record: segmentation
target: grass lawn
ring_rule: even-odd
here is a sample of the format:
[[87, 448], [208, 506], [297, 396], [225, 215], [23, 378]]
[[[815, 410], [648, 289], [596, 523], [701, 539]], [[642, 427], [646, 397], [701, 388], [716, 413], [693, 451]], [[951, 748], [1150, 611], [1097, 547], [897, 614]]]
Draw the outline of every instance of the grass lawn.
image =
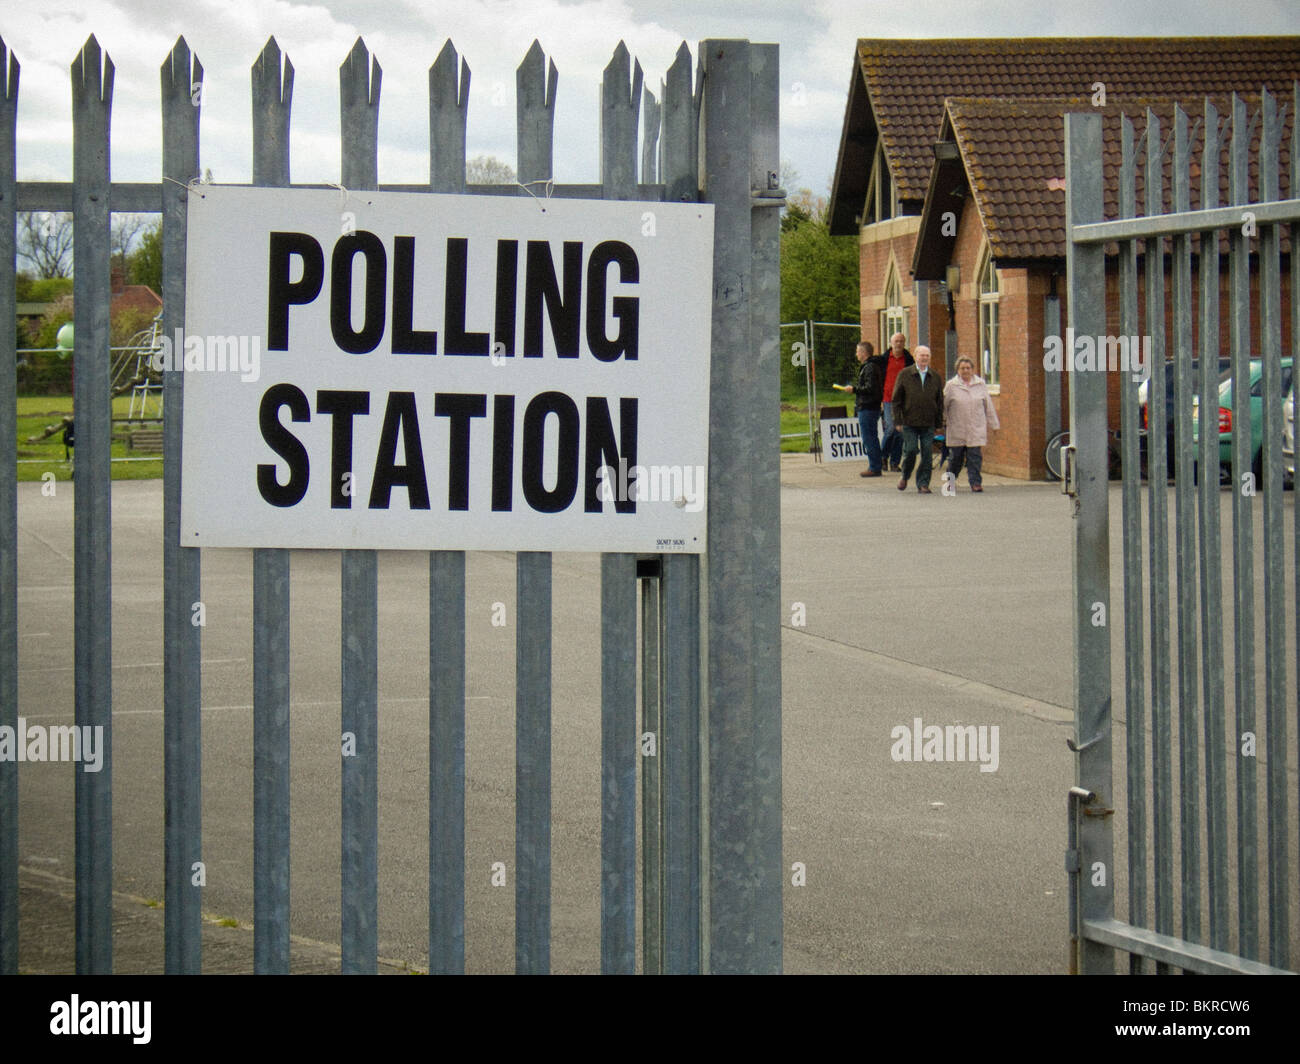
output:
[[[783, 379], [780, 398], [780, 432], [782, 436], [794, 433], [802, 433], [799, 437], [781, 440], [781, 453], [808, 453], [808, 396], [805, 382], [802, 378], [796, 381]], [[846, 406], [848, 415], [852, 417], [853, 395], [834, 391], [830, 382], [818, 382], [815, 409], [830, 406]]]
[[[39, 396], [20, 396], [17, 400], [17, 480], [22, 481], [40, 481], [47, 472], [54, 474], [56, 480], [71, 480], [72, 465], [65, 461], [61, 430], [38, 442], [27, 442], [29, 437], [40, 436], [50, 425], [59, 425], [63, 417], [72, 415], [73, 401], [71, 396], [43, 395]], [[161, 455], [146, 461], [113, 462], [111, 467], [113, 480], [161, 478], [163, 465]], [[128, 452], [125, 439], [117, 440], [126, 430], [125, 423], [115, 422], [113, 426], [114, 441], [111, 446], [111, 455], [114, 459], [144, 457], [137, 453]], [[130, 396], [122, 396], [113, 400], [112, 413], [113, 418], [126, 418], [130, 407]], [[159, 428], [162, 422], [156, 420], [144, 423], [148, 428]]]
[[[65, 461], [61, 430], [38, 442], [27, 443], [28, 438], [42, 434], [48, 426], [60, 424], [63, 417], [72, 415], [73, 401], [71, 396], [20, 396], [17, 400], [17, 480], [22, 481], [40, 481], [46, 472], [51, 472], [59, 481], [71, 479], [72, 465]], [[801, 389], [782, 396], [780, 412], [780, 431], [782, 435], [799, 433], [803, 435], [781, 441], [781, 453], [808, 453], [808, 421], [805, 392]], [[112, 463], [113, 480], [158, 478], [162, 476], [163, 463], [160, 456], [155, 459]], [[137, 458], [143, 455], [128, 451], [124, 436], [126, 423], [114, 422], [111, 452], [113, 458]], [[129, 396], [121, 396], [113, 400], [112, 417], [126, 419], [129, 409]], [[819, 401], [831, 405], [842, 403], [845, 397], [833, 392], [831, 397], [819, 396]], [[153, 421], [145, 423], [150, 427], [160, 427], [162, 422]]]
[[782, 402], [780, 414], [780, 431], [783, 436], [793, 433], [802, 433], [803, 435], [793, 438], [781, 440], [780, 449], [782, 453], [808, 453], [809, 448], [808, 431], [808, 419], [806, 405], [795, 406]]

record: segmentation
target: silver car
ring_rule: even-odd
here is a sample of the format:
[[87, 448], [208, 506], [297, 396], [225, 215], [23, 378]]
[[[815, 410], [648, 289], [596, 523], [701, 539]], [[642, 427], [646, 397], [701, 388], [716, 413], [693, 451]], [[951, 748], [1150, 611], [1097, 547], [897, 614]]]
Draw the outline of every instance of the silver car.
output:
[[1296, 457], [1295, 414], [1295, 385], [1293, 380], [1292, 388], [1283, 406], [1283, 469], [1285, 482], [1295, 485]]

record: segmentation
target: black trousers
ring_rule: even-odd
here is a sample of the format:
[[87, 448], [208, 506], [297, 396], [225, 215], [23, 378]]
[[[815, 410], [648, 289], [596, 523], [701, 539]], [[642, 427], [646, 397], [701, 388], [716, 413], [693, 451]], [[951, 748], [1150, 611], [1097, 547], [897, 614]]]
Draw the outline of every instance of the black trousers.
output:
[[967, 469], [968, 481], [971, 486], [982, 486], [981, 470], [982, 466], [982, 448], [977, 446], [951, 446], [950, 450], [949, 471], [953, 476], [955, 482], [964, 465]]

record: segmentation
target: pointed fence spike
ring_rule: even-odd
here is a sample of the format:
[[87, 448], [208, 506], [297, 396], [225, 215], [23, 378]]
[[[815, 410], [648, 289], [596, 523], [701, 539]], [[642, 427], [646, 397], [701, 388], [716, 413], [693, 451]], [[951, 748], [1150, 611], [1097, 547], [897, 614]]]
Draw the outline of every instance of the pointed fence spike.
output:
[[282, 188], [290, 183], [289, 164], [289, 137], [294, 70], [288, 55], [283, 53], [272, 35], [254, 63], [251, 71], [254, 157], [253, 166], [253, 184]]
[[517, 171], [519, 184], [548, 181], [553, 175], [553, 135], [558, 73], [553, 60], [547, 60], [538, 42], [534, 41], [516, 71]]
[[434, 191], [446, 193], [463, 193], [465, 188], [466, 127], [471, 75], [469, 65], [458, 54], [453, 42], [448, 38], [429, 70], [430, 158], [430, 184]]
[[16, 55], [13, 51], [6, 48], [2, 37], [0, 37], [0, 92], [7, 105], [12, 105], [16, 100], [19, 84], [20, 64]]

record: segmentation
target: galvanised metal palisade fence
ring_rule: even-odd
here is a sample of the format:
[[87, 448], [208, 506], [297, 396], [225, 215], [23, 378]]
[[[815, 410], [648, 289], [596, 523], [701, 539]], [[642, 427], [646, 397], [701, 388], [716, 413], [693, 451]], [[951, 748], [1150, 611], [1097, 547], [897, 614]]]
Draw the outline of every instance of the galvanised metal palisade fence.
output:
[[[1279, 195], [1285, 107], [1266, 88], [1256, 100], [1208, 101], [1194, 123], [1180, 105], [1163, 109], [1170, 132], [1152, 107], [1141, 118], [1145, 151], [1127, 114], [1118, 116], [1117, 220], [1104, 221], [1103, 115], [1067, 114], [1065, 129], [1070, 324], [1078, 337], [1108, 334], [1105, 245], [1118, 241], [1118, 332], [1151, 337], [1146, 500], [1140, 484], [1138, 375], [1119, 373], [1122, 463], [1123, 633], [1111, 626], [1110, 525], [1107, 467], [1107, 373], [1081, 371], [1070, 375], [1070, 417], [1074, 472], [1065, 486], [1075, 495], [1074, 616], [1077, 782], [1069, 798], [1072, 966], [1084, 972], [1113, 972], [1116, 951], [1128, 954], [1128, 970], [1268, 973], [1295, 968], [1295, 835], [1288, 808], [1294, 808], [1297, 685], [1288, 683], [1285, 554], [1295, 553], [1300, 582], [1300, 536], [1286, 543], [1282, 460], [1283, 356], [1294, 357], [1300, 322], [1300, 277], [1293, 264], [1300, 220], [1300, 147], [1293, 132], [1300, 85], [1293, 87], [1289, 200]], [[1231, 478], [1221, 490], [1218, 412], [1221, 309], [1229, 316], [1232, 392]], [[1124, 653], [1124, 803], [1113, 780], [1112, 640]], [[1253, 469], [1249, 359], [1262, 357], [1262, 461]], [[1116, 918], [1115, 821], [1127, 829], [1127, 923]], [[1290, 225], [1290, 352], [1282, 351], [1282, 237]], [[1166, 389], [1172, 372], [1174, 489], [1167, 487]], [[1262, 520], [1262, 581], [1257, 577], [1255, 523]], [[1192, 178], [1199, 163], [1199, 209], [1191, 210]], [[1220, 205], [1223, 156], [1227, 162], [1228, 204]], [[1255, 641], [1262, 582], [1263, 648]], [[1137, 210], [1137, 177], [1143, 177], [1144, 210]], [[1199, 397], [1199, 438], [1193, 430], [1195, 396]], [[1252, 301], [1257, 305], [1258, 333], [1252, 331]], [[1250, 146], [1258, 138], [1253, 180]], [[1294, 643], [1300, 612], [1291, 616]]]
[[[779, 972], [782, 942], [778, 399], [778, 59], [776, 46], [712, 39], [700, 45], [696, 71], [683, 43], [656, 102], [648, 91], [639, 181], [637, 143], [643, 72], [620, 43], [602, 82], [600, 184], [551, 187], [557, 70], [534, 41], [517, 72], [518, 185], [474, 187], [484, 194], [704, 202], [715, 204], [710, 425], [730, 446], [710, 452], [707, 554], [653, 556], [601, 555], [601, 966], [608, 973], [635, 970], [638, 582], [641, 586], [643, 685], [647, 726], [660, 734], [659, 758], [645, 768], [647, 971]], [[109, 211], [163, 213], [165, 335], [184, 325], [187, 198], [198, 176], [203, 69], [182, 37], [162, 66], [163, 163], [160, 183], [113, 183], [109, 174], [113, 64], [91, 36], [73, 64], [74, 180], [70, 183], [16, 182], [18, 60], [0, 45], [0, 321], [14, 319], [15, 211], [73, 211], [75, 222], [75, 723], [103, 727], [107, 752], [101, 772], [76, 774], [76, 967], [81, 974], [112, 971], [112, 847], [109, 319]], [[190, 870], [202, 857], [200, 782], [200, 629], [191, 623], [191, 605], [199, 600], [201, 551], [179, 546], [182, 373], [165, 373], [164, 498], [165, 967], [171, 973], [200, 971], [200, 894]], [[465, 970], [465, 555], [436, 549], [429, 554], [429, 966], [434, 973]], [[290, 551], [262, 548], [253, 552], [255, 971], [287, 972], [289, 961], [289, 655]], [[517, 554], [516, 743], [516, 966], [519, 973], [549, 970], [551, 919], [551, 556]], [[356, 736], [356, 756], [342, 759], [342, 965], [345, 972], [374, 972], [377, 961], [377, 553], [359, 550], [342, 553], [342, 729]], [[381, 69], [359, 40], [340, 69], [342, 185], [348, 189], [464, 193], [469, 68], [447, 41], [429, 71], [430, 179], [426, 186], [381, 185], [376, 167]], [[14, 328], [4, 326], [0, 340], [0, 724], [16, 725], [18, 708]], [[271, 39], [252, 68], [253, 185], [293, 188], [288, 154], [294, 68]], [[0, 972], [17, 970], [17, 765], [0, 762]]]

